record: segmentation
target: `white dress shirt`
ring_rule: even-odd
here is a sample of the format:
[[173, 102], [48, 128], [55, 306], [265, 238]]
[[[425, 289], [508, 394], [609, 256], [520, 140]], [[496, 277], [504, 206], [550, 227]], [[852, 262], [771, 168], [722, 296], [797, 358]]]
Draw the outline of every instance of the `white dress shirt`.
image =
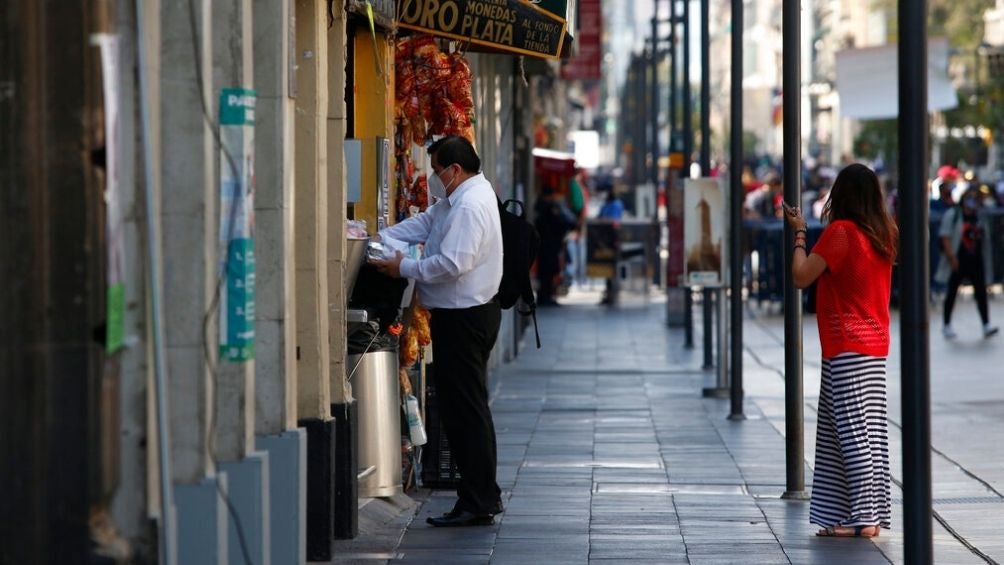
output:
[[380, 234], [411, 243], [425, 243], [422, 259], [404, 259], [400, 266], [401, 276], [414, 279], [423, 305], [427, 308], [461, 309], [486, 304], [497, 294], [503, 271], [503, 252], [500, 219], [496, 193], [483, 174], [478, 174], [459, 185], [450, 196], [429, 207], [425, 212], [382, 230]]

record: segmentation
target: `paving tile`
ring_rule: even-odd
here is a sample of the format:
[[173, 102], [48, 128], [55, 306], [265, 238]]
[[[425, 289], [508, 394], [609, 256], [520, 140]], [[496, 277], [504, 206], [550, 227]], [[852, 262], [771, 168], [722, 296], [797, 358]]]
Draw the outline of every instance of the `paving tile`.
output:
[[622, 546], [591, 546], [589, 555], [590, 561], [606, 559], [622, 559], [626, 556], [630, 556], [631, 560], [661, 560], [669, 556], [686, 557], [686, 553], [682, 548], [682, 543], [679, 548], [668, 547]]
[[517, 515], [570, 515], [575, 516], [588, 515], [591, 499], [561, 496], [521, 496], [512, 498], [506, 508], [506, 514], [510, 516]]
[[458, 563], [462, 564], [487, 563], [491, 560], [492, 548], [476, 549], [461, 549], [437, 547], [432, 549], [407, 549], [399, 552], [400, 558], [391, 562], [396, 563], [400, 561], [406, 563]]
[[591, 565], [688, 565], [690, 562], [685, 554], [665, 554], [654, 558], [631, 557], [626, 559], [622, 556], [610, 559], [590, 556], [588, 562]]
[[[427, 494], [396, 551], [409, 563], [479, 563], [490, 555], [492, 564], [679, 563], [902, 563], [902, 530], [892, 530], [875, 541], [815, 538], [816, 527], [808, 523], [808, 503], [779, 500], [785, 489], [784, 390], [777, 368], [784, 364], [776, 316], [744, 323], [744, 343], [758, 356], [745, 355], [746, 422], [727, 421], [728, 400], [702, 399], [699, 392], [714, 376], [700, 369], [701, 352], [681, 348], [681, 329], [665, 329], [663, 302], [645, 301], [626, 292], [623, 304], [614, 310], [583, 306], [598, 296], [570, 296], [571, 305], [538, 313], [548, 336], [546, 349], [525, 348], [514, 362], [495, 369], [489, 379], [499, 447], [499, 478], [507, 508], [494, 527], [443, 531], [425, 527], [424, 518], [451, 508], [454, 493]], [[1004, 505], [952, 502], [987, 494], [974, 492], [971, 477], [935, 457], [935, 508], [993, 556], [1004, 552], [999, 524], [1004, 523]], [[996, 388], [983, 406], [961, 396], [966, 386], [955, 386], [948, 397], [935, 395], [934, 414], [961, 431], [973, 426], [986, 431], [988, 445], [1004, 445], [1004, 413], [998, 414], [1004, 383]], [[806, 484], [811, 488], [819, 353], [812, 324], [806, 324]], [[982, 450], [983, 458], [967, 455], [980, 440], [959, 432], [940, 445], [999, 485], [1004, 485], [1004, 455]], [[977, 563], [982, 562], [940, 527], [934, 543], [937, 563]], [[891, 428], [890, 453], [895, 475], [901, 472], [899, 433]], [[989, 366], [1004, 366], [1004, 354], [968, 351]], [[902, 504], [895, 503], [894, 526], [902, 524]], [[895, 378], [889, 378], [890, 400], [899, 389]], [[935, 426], [933, 436], [945, 438], [946, 426]], [[890, 401], [890, 418], [898, 418], [898, 405]], [[890, 377], [898, 370], [897, 360], [890, 356]], [[993, 305], [1004, 319], [1004, 305]]]
[[549, 520], [546, 524], [538, 523], [504, 522], [498, 534], [498, 539], [553, 539], [557, 537], [563, 538], [568, 536], [581, 535], [588, 535], [589, 531], [588, 523], [563, 520]]

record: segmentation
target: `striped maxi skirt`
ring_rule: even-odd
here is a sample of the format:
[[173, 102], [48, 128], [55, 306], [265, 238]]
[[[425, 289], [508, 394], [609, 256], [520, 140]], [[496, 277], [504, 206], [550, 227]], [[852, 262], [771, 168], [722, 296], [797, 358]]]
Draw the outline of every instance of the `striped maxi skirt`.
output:
[[810, 507], [810, 522], [824, 527], [878, 525], [889, 529], [891, 518], [890, 470], [888, 442], [886, 384], [886, 358], [868, 356], [855, 353], [844, 353], [823, 361], [817, 428], [815, 464]]

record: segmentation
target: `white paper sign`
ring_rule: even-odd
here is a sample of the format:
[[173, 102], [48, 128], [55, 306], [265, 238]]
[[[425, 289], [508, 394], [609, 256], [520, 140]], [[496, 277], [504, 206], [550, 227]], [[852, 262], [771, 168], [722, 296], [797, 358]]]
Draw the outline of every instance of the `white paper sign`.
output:
[[723, 183], [717, 178], [700, 178], [696, 179], [686, 179], [684, 189], [684, 231], [685, 279], [691, 286], [717, 287], [725, 284], [724, 267], [727, 263], [726, 258], [726, 212]]

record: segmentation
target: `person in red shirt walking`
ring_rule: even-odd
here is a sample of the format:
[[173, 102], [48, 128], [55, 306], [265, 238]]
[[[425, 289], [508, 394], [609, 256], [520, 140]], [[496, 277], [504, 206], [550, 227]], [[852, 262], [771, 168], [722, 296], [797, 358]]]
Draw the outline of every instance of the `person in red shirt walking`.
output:
[[810, 507], [810, 522], [821, 526], [819, 536], [878, 537], [881, 528], [890, 528], [891, 517], [890, 472], [887, 429], [886, 368], [890, 337], [889, 306], [892, 268], [898, 243], [898, 229], [886, 209], [878, 178], [872, 170], [862, 164], [851, 164], [838, 173], [822, 215], [828, 225], [810, 253], [806, 249], [806, 224], [799, 209], [793, 207], [784, 215], [796, 233], [791, 266], [795, 286], [803, 289], [816, 282], [816, 312], [823, 357], [816, 444], [816, 457]]

